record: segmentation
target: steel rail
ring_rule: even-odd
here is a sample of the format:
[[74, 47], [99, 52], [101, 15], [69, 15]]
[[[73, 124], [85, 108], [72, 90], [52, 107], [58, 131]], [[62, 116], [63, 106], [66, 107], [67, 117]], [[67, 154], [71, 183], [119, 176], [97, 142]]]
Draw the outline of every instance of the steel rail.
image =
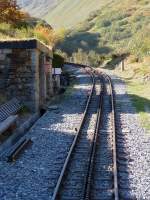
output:
[[[109, 83], [109, 85], [111, 96], [111, 102], [112, 118], [113, 136], [113, 171], [114, 179], [113, 177], [114, 189], [114, 200], [119, 200], [118, 182], [117, 164], [117, 158], [116, 135], [116, 123], [115, 106], [115, 99], [114, 95], [112, 82], [110, 77], [107, 74], [101, 73], [102, 78], [104, 76], [105, 76]], [[85, 191], [84, 198], [84, 200], [90, 200], [90, 187], [92, 178], [92, 174], [94, 165], [94, 160], [96, 149], [96, 142], [97, 138], [96, 139], [95, 137], [94, 145], [93, 150], [92, 148], [91, 158], [88, 175], [87, 175]], [[98, 124], [96, 130], [97, 132], [95, 136], [96, 137], [97, 137], [97, 135], [99, 130], [100, 124]], [[101, 115], [100, 117], [101, 111], [100, 109], [100, 113], [98, 117], [98, 123], [100, 123], [101, 119], [100, 121]], [[101, 103], [100, 107], [102, 108], [103, 101], [101, 95], [100, 105]], [[104, 84], [103, 82], [103, 86], [104, 88]]]
[[88, 168], [88, 172], [86, 177], [86, 181], [84, 191], [84, 195], [83, 200], [89, 200], [90, 198], [90, 191], [92, 176], [94, 166], [94, 162], [96, 151], [97, 142], [99, 130], [101, 121], [102, 113], [103, 98], [104, 92], [104, 84], [102, 80], [101, 82], [101, 92], [99, 98], [98, 112], [96, 113], [98, 113], [96, 121], [95, 133], [94, 134], [94, 139], [92, 143], [92, 148], [90, 156], [90, 160]]
[[[113, 169], [114, 181], [113, 179], [114, 185], [114, 200], [119, 200], [119, 195], [118, 182], [118, 178], [117, 161], [117, 153], [116, 136], [116, 120], [115, 103], [115, 98], [113, 90], [113, 86], [110, 76], [105, 73], [98, 73], [99, 75], [104, 76], [106, 77], [109, 83], [109, 87], [111, 92], [111, 101], [112, 115], [112, 119], [113, 135]], [[89, 195], [88, 195], [90, 191], [87, 190], [87, 195], [85, 199], [89, 199]], [[90, 67], [89, 68], [95, 72], [97, 71], [94, 68]], [[81, 65], [83, 68], [83, 66], [85, 67], [89, 67], [87, 66]]]
[[92, 84], [92, 88], [90, 94], [90, 95], [87, 101], [86, 106], [81, 122], [77, 133], [74, 139], [69, 151], [64, 164], [62, 169], [58, 180], [56, 186], [54, 190], [53, 196], [52, 196], [51, 200], [58, 200], [57, 197], [59, 193], [60, 187], [64, 176], [68, 165], [73, 151], [75, 147], [79, 136], [82, 128], [84, 124], [85, 119], [88, 109], [88, 108], [90, 104], [94, 89], [95, 85], [95, 78], [94, 73], [86, 71], [91, 74], [92, 82], [93, 86]]
[[[116, 122], [115, 103], [115, 98], [113, 90], [113, 85], [110, 76], [104, 73], [97, 72], [94, 68], [84, 65], [77, 64], [73, 63], [67, 63], [65, 64], [70, 64], [77, 67], [78, 66], [85, 68], [87, 67], [90, 68], [93, 73], [95, 73], [95, 72], [101, 76], [104, 77], [108, 80], [111, 94], [111, 100], [112, 118], [113, 136], [113, 182], [114, 188], [113, 186], [114, 194], [114, 200], [119, 200], [118, 181], [117, 162], [117, 156], [116, 137]], [[92, 176], [93, 168], [94, 164], [94, 160], [96, 149], [96, 144], [97, 136], [100, 124], [101, 113], [102, 103], [102, 92], [101, 92], [99, 112], [98, 111], [96, 126], [96, 131], [94, 136], [94, 140], [92, 146], [92, 151], [91, 151], [89, 169], [86, 179], [85, 186], [85, 190], [83, 199], [85, 200], [89, 200], [90, 198], [90, 188]], [[84, 123], [84, 118], [83, 118], [80, 126], [82, 129], [82, 123]], [[55, 198], [52, 198], [52, 200], [57, 200], [55, 195]], [[75, 145], [75, 144], [73, 144], [73, 148], [71, 149], [72, 151]], [[70, 157], [71, 153], [70, 151], [68, 156]], [[76, 143], [78, 135], [75, 139], [76, 140], [75, 143]], [[88, 106], [86, 106], [86, 109], [88, 109]], [[78, 133], [79, 135], [81, 128]], [[85, 118], [85, 114], [84, 112], [84, 116]], [[67, 162], [69, 159], [67, 160], [66, 158]], [[57, 187], [56, 189], [58, 189]], [[94, 86], [93, 87], [94, 89]], [[55, 191], [56, 193], [56, 190]]]
[[114, 200], [119, 200], [118, 182], [118, 178], [117, 163], [117, 153], [116, 138], [116, 120], [115, 105], [115, 97], [114, 95], [112, 82], [110, 76], [106, 75], [107, 79], [109, 82], [110, 89], [111, 93], [112, 111], [112, 116], [113, 132], [113, 164], [114, 180]]

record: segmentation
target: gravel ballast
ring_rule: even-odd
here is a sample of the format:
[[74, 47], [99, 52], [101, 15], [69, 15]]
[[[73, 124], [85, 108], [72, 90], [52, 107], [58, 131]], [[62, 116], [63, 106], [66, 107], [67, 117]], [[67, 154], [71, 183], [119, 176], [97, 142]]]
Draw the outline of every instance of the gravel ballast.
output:
[[127, 95], [126, 91], [126, 87], [125, 83], [115, 76], [111, 75], [114, 84], [114, 88], [116, 93], [116, 102], [117, 120], [118, 122], [117, 129], [118, 127], [117, 136], [118, 141], [123, 138], [123, 142], [119, 148], [118, 146], [118, 155], [123, 155], [125, 156], [119, 159], [119, 167], [118, 172], [119, 178], [120, 196], [122, 200], [150, 200], [150, 134], [145, 129], [141, 127], [138, 114], [133, 106], [131, 101], [130, 96]]
[[68, 151], [71, 144], [76, 133], [75, 128], [80, 124], [85, 106], [86, 101], [92, 84], [90, 76], [81, 69], [71, 68], [71, 71], [69, 68], [65, 70], [68, 70], [76, 76], [76, 80], [71, 93], [68, 97], [61, 101], [61, 103], [55, 106], [55, 109], [50, 109], [37, 121], [33, 127], [28, 133], [30, 135], [33, 142], [32, 146], [27, 149], [15, 163], [8, 163], [2, 159], [0, 161], [0, 200], [46, 200], [50, 199], [52, 194], [61, 170]]
[[[27, 149], [15, 163], [8, 163], [2, 159], [0, 161], [0, 200], [50, 200], [53, 192], [68, 151], [71, 144], [76, 133], [75, 129], [80, 124], [88, 95], [91, 88], [91, 78], [82, 69], [70, 68], [65, 68], [76, 76], [76, 82], [70, 95], [62, 100], [61, 103], [49, 108], [49, 110], [39, 119], [28, 133], [30, 135], [33, 142], [32, 146]], [[141, 127], [138, 114], [133, 106], [130, 98], [126, 92], [126, 87], [123, 81], [111, 74], [111, 76], [116, 94], [117, 141], [120, 141], [117, 146], [118, 156], [118, 170], [119, 186], [120, 200], [150, 200], [150, 134], [147, 133], [145, 129]]]

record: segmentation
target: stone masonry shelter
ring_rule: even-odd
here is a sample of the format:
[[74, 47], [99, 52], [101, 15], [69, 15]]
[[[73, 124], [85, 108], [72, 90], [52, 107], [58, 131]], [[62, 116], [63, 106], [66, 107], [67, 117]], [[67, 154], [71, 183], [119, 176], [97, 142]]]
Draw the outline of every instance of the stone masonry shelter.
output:
[[53, 95], [52, 76], [52, 62], [53, 56], [52, 49], [35, 39], [31, 39], [27, 40], [20, 40], [0, 41], [0, 94], [5, 96], [7, 100], [9, 100], [16, 96], [23, 104], [29, 108], [32, 112], [36, 112], [40, 110], [50, 96]]

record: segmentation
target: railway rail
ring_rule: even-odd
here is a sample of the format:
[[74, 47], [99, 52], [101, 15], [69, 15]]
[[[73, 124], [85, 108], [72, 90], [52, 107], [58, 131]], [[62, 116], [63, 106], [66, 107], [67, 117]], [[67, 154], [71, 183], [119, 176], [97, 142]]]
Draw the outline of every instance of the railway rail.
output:
[[[95, 72], [91, 67], [91, 76], [93, 81], [93, 85], [88, 99], [80, 126], [77, 130], [77, 133], [74, 139], [69, 151], [55, 188], [53, 195], [51, 200], [101, 200], [110, 199], [119, 200], [118, 189], [117, 161], [116, 148], [116, 127], [115, 108], [113, 88], [110, 77], [105, 74], [99, 74]], [[82, 65], [79, 67], [88, 67]]]

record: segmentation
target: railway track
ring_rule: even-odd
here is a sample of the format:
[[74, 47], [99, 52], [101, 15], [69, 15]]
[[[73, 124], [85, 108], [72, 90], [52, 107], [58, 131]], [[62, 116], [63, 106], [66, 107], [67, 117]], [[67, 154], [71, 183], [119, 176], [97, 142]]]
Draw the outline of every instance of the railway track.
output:
[[113, 90], [111, 82], [111, 80], [108, 76], [104, 75], [102, 79], [103, 79], [103, 92], [101, 112], [101, 117], [98, 131], [97, 136], [97, 142], [95, 146], [95, 153], [93, 161], [93, 166], [91, 175], [90, 184], [89, 183], [86, 199], [99, 200], [117, 200], [119, 199], [118, 192], [118, 183], [116, 151], [116, 139], [115, 132], [116, 134], [115, 125], [115, 114], [114, 99]]
[[119, 199], [118, 194], [117, 167], [116, 145], [115, 114], [115, 110], [113, 88], [112, 89], [111, 79], [106, 75], [102, 74], [97, 76], [92, 73], [93, 85], [85, 110], [82, 121], [79, 128], [77, 129], [77, 133], [71, 146], [66, 159], [62, 170], [57, 183], [51, 200], [90, 200], [107, 200], [111, 199], [117, 200]]

